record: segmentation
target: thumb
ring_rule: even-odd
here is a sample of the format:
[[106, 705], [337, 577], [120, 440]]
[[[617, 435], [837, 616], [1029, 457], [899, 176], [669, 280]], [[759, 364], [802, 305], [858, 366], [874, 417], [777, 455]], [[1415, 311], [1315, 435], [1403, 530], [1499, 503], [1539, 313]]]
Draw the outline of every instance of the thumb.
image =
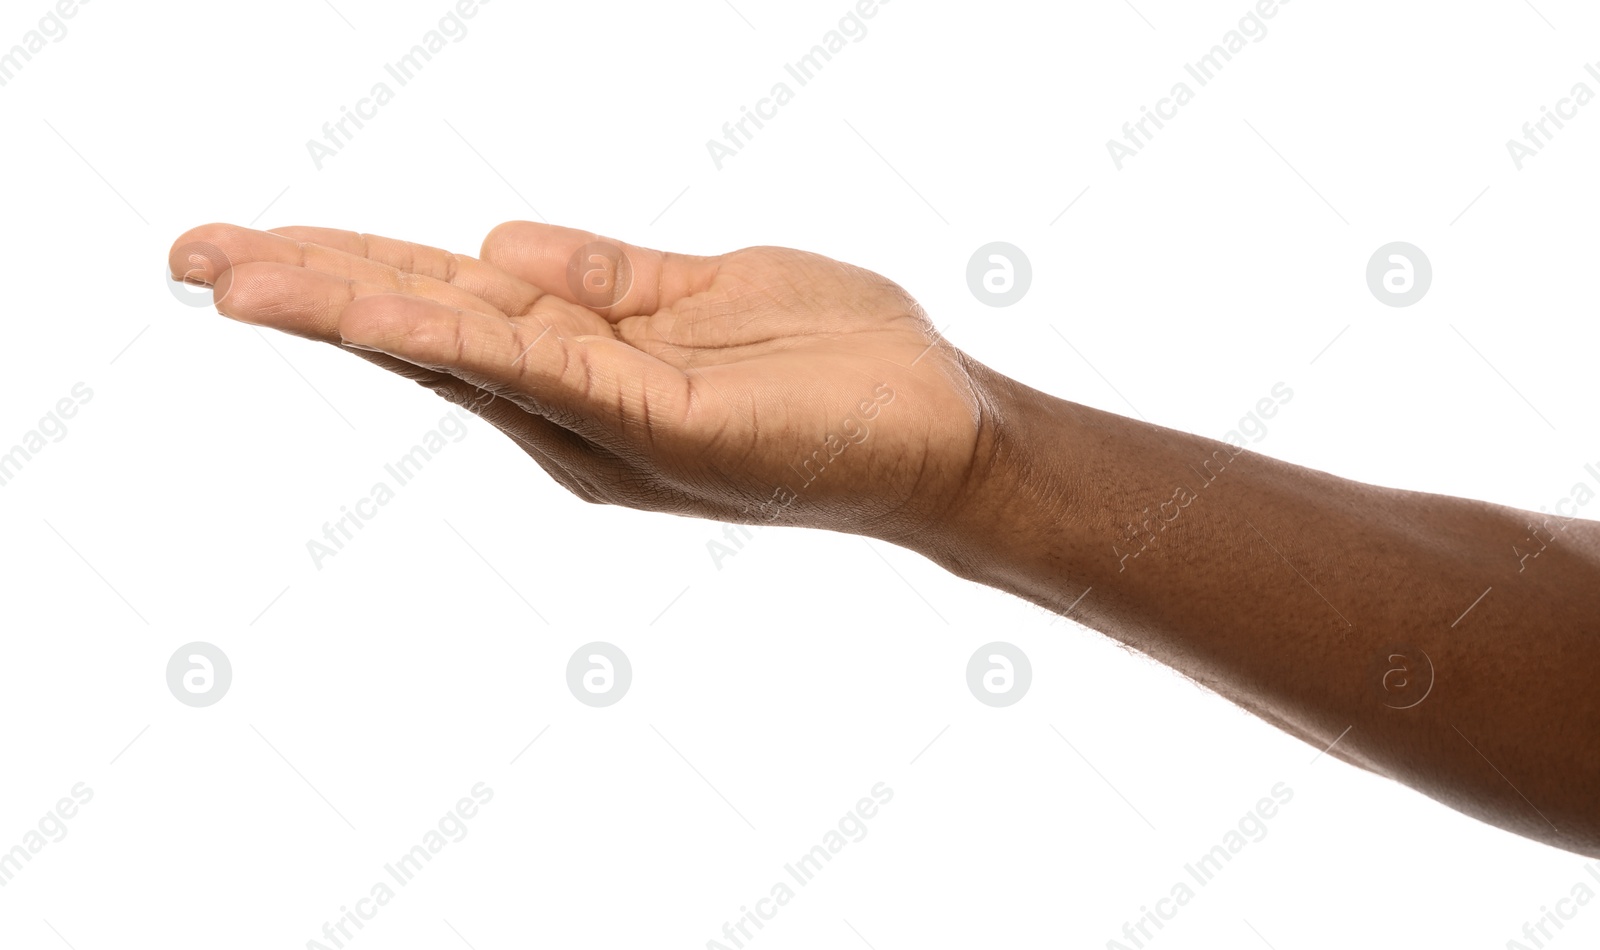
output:
[[584, 231], [540, 223], [522, 221], [505, 223], [492, 230], [484, 241], [480, 257], [516, 277], [562, 299], [600, 313], [613, 322], [632, 316], [652, 314], [690, 295], [707, 291], [716, 275], [722, 259], [666, 252], [634, 246]]

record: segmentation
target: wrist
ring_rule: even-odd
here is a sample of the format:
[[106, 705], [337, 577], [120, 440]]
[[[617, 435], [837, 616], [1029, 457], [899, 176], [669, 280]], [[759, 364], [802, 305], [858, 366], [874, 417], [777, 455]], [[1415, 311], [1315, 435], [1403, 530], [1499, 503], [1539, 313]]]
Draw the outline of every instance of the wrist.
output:
[[1055, 579], [1070, 573], [1077, 539], [1084, 532], [1076, 520], [1084, 510], [1083, 480], [1075, 474], [1082, 442], [1074, 436], [1082, 424], [1082, 408], [1027, 386], [973, 360], [969, 368], [982, 407], [972, 458], [962, 485], [927, 530], [902, 542], [958, 576], [1037, 600], [1039, 570], [1044, 567]]

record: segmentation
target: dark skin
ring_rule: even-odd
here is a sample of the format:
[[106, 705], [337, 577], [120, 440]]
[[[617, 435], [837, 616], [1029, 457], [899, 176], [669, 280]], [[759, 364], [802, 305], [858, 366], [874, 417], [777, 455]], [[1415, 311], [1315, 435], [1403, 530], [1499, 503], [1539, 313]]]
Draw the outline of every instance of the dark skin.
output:
[[494, 229], [475, 258], [392, 240], [312, 227], [261, 231], [211, 224], [180, 237], [170, 259], [173, 276], [214, 286], [219, 311], [232, 318], [336, 345], [471, 408], [517, 443], [556, 481], [585, 501], [733, 522], [787, 524], [860, 534], [902, 545], [971, 580], [1006, 590], [1086, 624], [1176, 669], [1329, 755], [1389, 777], [1487, 823], [1569, 851], [1600, 858], [1600, 525], [1449, 497], [1369, 486], [1057, 399], [997, 373], [940, 339], [919, 304], [887, 278], [822, 256], [781, 248], [751, 248], [706, 258], [626, 246], [575, 230], [518, 221]]

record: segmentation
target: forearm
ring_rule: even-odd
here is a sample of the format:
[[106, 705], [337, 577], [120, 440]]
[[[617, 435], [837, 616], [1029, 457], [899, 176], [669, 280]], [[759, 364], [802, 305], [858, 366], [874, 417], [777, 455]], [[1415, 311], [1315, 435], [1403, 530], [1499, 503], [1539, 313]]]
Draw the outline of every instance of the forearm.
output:
[[[1600, 539], [1592, 522], [1554, 520], [1524, 543], [1543, 516], [1478, 502], [1364, 485], [1189, 435], [1057, 400], [995, 374], [990, 386], [995, 419], [980, 444], [978, 476], [948, 524], [916, 547], [953, 571], [1063, 613], [1169, 665], [1321, 749], [1343, 734], [1330, 753], [1405, 783], [1470, 815], [1560, 847], [1600, 856]], [[1402, 686], [1403, 672], [1385, 683], [1385, 673], [1402, 665], [1432, 687]], [[1537, 559], [1519, 560], [1512, 547], [1520, 542], [1524, 553], [1544, 547]]]

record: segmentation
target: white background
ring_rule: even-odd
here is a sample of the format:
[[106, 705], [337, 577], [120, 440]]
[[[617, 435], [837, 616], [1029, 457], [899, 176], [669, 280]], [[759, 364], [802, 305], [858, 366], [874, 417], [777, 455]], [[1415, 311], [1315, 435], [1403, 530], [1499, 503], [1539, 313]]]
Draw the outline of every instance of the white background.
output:
[[[81, 381], [94, 396], [0, 493], [5, 630], [0, 639], [0, 850], [12, 847], [79, 781], [95, 796], [0, 892], [0, 944], [9, 947], [305, 947], [479, 781], [495, 798], [349, 945], [381, 947], [705, 947], [879, 781], [895, 798], [747, 947], [1106, 946], [1279, 781], [1295, 797], [1149, 946], [1500, 947], [1587, 877], [1582, 859], [1513, 837], [1323, 755], [1095, 633], [946, 575], [913, 553], [852, 537], [765, 528], [718, 567], [706, 550], [721, 525], [584, 505], [555, 486], [510, 443], [477, 419], [340, 554], [316, 568], [305, 547], [449, 410], [430, 393], [328, 347], [264, 333], [174, 301], [161, 275], [171, 240], [204, 221], [341, 226], [475, 253], [486, 230], [506, 218], [547, 219], [651, 246], [710, 254], [756, 243], [799, 246], [876, 269], [907, 286], [954, 342], [1010, 375], [1072, 400], [1219, 438], [1279, 381], [1295, 392], [1254, 450], [1375, 483], [1551, 508], [1600, 461], [1594, 413], [1597, 103], [1518, 172], [1504, 146], [1600, 60], [1600, 13], [1578, 0], [1292, 3], [1120, 173], [1104, 147], [1249, 11], [1247, 0], [891, 3], [720, 172], [705, 148], [851, 8], [845, 0], [489, 5], [320, 172], [305, 148], [452, 7], [436, 0], [302, 0], [244, 5], [96, 0], [1, 89], [6, 333], [0, 447], [13, 445]], [[1015, 643], [1033, 660], [1033, 689], [1017, 706], [994, 710], [966, 691], [967, 658], [994, 639]], [[1397, 239], [1421, 246], [1435, 267], [1430, 294], [1404, 310], [1375, 301], [1363, 276], [1372, 251]], [[985, 307], [966, 287], [967, 257], [995, 240], [1016, 243], [1033, 261], [1033, 289], [1011, 308]], [[563, 682], [572, 651], [600, 639], [632, 658], [633, 688], [615, 707], [582, 706]], [[200, 639], [232, 658], [232, 690], [209, 709], [180, 705], [164, 682], [172, 651]], [[0, 51], [36, 27], [46, 0], [6, 0]], [[1582, 909], [1553, 945], [1590, 946], [1600, 934], [1600, 901]]]

